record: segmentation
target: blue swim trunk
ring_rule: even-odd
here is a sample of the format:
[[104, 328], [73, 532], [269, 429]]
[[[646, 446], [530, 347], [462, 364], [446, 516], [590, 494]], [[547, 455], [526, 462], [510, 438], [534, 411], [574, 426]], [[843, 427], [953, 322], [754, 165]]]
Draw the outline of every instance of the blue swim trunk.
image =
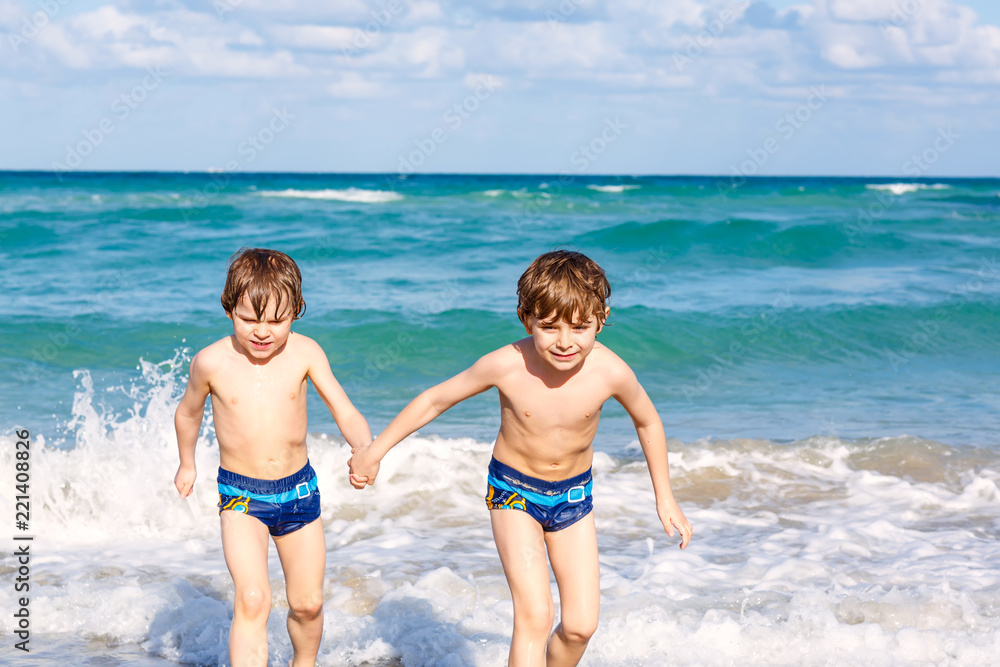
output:
[[567, 528], [583, 518], [593, 510], [592, 493], [592, 475], [590, 470], [569, 479], [552, 482], [530, 477], [492, 458], [489, 465], [488, 488], [485, 500], [489, 509], [514, 509], [526, 512], [540, 524], [545, 532], [553, 532]]
[[220, 468], [218, 473], [219, 511], [231, 510], [255, 517], [265, 524], [272, 536], [280, 536], [296, 531], [320, 517], [320, 497], [316, 475], [308, 461], [301, 470], [290, 476], [275, 480], [261, 480], [237, 474]]

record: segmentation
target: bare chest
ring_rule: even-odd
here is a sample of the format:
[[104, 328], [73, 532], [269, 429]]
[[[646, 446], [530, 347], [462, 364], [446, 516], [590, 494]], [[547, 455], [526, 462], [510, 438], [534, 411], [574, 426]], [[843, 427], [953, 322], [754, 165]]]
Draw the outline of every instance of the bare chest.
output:
[[584, 430], [596, 425], [603, 405], [610, 396], [592, 379], [588, 383], [585, 378], [574, 379], [562, 386], [551, 387], [540, 381], [530, 381], [514, 383], [500, 389], [501, 406], [505, 417], [512, 419], [530, 431], [549, 431], [553, 429]]
[[269, 365], [244, 368], [235, 368], [212, 384], [213, 408], [221, 408], [241, 413], [248, 417], [279, 413], [294, 410], [305, 403], [307, 385], [304, 371], [299, 372], [296, 368], [273, 367]]

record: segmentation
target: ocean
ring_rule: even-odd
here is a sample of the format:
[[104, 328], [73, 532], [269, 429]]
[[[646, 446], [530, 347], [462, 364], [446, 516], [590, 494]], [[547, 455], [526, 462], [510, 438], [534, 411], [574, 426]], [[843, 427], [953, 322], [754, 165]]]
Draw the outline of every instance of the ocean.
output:
[[[1000, 179], [773, 178], [586, 176], [92, 173], [0, 172], [0, 267], [6, 315], [0, 334], [0, 500], [8, 547], [0, 560], [0, 651], [10, 664], [225, 665], [233, 589], [221, 552], [214, 480], [219, 455], [208, 417], [197, 450], [199, 478], [191, 498], [179, 500], [171, 482], [178, 462], [172, 420], [194, 352], [233, 331], [219, 303], [228, 258], [243, 246], [273, 247], [291, 255], [301, 267], [307, 312], [292, 328], [321, 343], [338, 378], [377, 434], [414, 395], [524, 334], [515, 314], [517, 279], [533, 258], [556, 247], [583, 251], [605, 267], [612, 285], [610, 325], [598, 337], [630, 364], [660, 412], [668, 434], [673, 490], [696, 531], [687, 551], [663, 533], [633, 426], [620, 405], [607, 403], [595, 443], [595, 509], [602, 568], [602, 617], [583, 665], [993, 665], [1000, 650], [1000, 263]], [[310, 393], [310, 458], [320, 478], [328, 553], [321, 665], [491, 666], [504, 664], [512, 625], [511, 605], [482, 497], [499, 414], [495, 390], [458, 405], [387, 455], [377, 485], [360, 493], [346, 483], [348, 448], [315, 391]], [[271, 665], [288, 664], [283, 577], [272, 546]], [[15, 648], [26, 614], [30, 653]]]

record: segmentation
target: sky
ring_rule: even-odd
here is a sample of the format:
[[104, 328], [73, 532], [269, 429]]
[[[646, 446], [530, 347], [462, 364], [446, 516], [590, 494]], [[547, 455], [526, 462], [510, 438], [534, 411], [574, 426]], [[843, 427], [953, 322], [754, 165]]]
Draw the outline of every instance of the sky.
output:
[[294, 0], [0, 0], [0, 169], [345, 172], [837, 175], [904, 177], [1000, 176], [1000, 4], [994, 0], [613, 0], [344, 0], [333, 2]]

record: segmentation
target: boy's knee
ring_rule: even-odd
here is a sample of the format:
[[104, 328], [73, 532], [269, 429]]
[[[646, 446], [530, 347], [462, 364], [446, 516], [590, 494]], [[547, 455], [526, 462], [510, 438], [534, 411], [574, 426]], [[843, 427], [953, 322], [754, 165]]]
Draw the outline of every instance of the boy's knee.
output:
[[597, 617], [593, 619], [576, 619], [568, 623], [564, 620], [561, 625], [560, 633], [563, 639], [568, 643], [583, 644], [587, 644], [597, 629]]
[[551, 630], [554, 619], [554, 607], [551, 601], [540, 601], [532, 603], [520, 605], [515, 611], [515, 622], [523, 627], [527, 630], [540, 632], [547, 635]]
[[258, 619], [262, 616], [265, 620], [269, 614], [271, 606], [271, 597], [270, 590], [266, 588], [248, 588], [237, 592], [234, 607], [234, 613], [239, 614], [242, 618], [251, 619]]
[[314, 620], [322, 615], [323, 603], [321, 592], [309, 598], [295, 600], [289, 600], [289, 613], [298, 621], [306, 622]]

